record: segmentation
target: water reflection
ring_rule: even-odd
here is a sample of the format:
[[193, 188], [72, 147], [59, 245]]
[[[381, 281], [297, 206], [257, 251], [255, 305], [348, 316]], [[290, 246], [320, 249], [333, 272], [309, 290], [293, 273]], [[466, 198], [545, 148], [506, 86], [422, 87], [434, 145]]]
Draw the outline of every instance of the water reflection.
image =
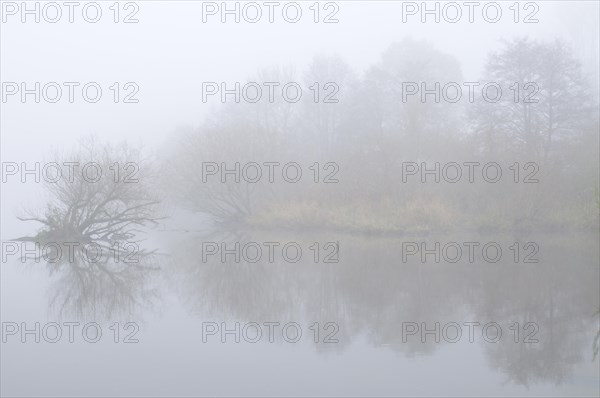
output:
[[[33, 258], [28, 259], [36, 262], [45, 261], [51, 275], [55, 276], [49, 305], [58, 316], [97, 319], [113, 319], [119, 316], [135, 313], [141, 307], [152, 305], [156, 300], [157, 288], [150, 279], [158, 268], [158, 258], [156, 252], [142, 248], [140, 234], [146, 227], [156, 226], [161, 218], [158, 214], [160, 199], [152, 182], [155, 171], [149, 158], [143, 155], [141, 149], [123, 143], [117, 146], [99, 142], [96, 137], [92, 136], [81, 141], [78, 147], [67, 156], [57, 156], [57, 162], [53, 163], [57, 178], [44, 178], [42, 190], [48, 198], [45, 206], [36, 211], [28, 211], [26, 216], [16, 217], [21, 221], [34, 223], [39, 227], [36, 235], [22, 237], [14, 240], [21, 243], [18, 252], [27, 257], [29, 252], [26, 244], [33, 244]], [[96, 174], [90, 175], [81, 171], [92, 165]]]
[[[48, 298], [51, 312], [62, 318], [97, 320], [136, 316], [138, 320], [164, 303], [165, 295], [178, 297], [189, 317], [201, 320], [252, 322], [301, 322], [305, 324], [333, 322], [339, 324], [338, 345], [312, 344], [319, 352], [342, 352], [353, 343], [365, 340], [371, 345], [391, 350], [404, 357], [433, 356], [452, 344], [443, 338], [438, 343], [431, 335], [422, 342], [419, 334], [403, 336], [407, 324], [434, 326], [455, 323], [463, 326], [459, 344], [475, 344], [485, 354], [489, 368], [506, 376], [507, 381], [526, 386], [536, 383], [561, 383], [570, 379], [576, 366], [590, 361], [593, 356], [592, 344], [598, 330], [599, 274], [598, 235], [548, 236], [536, 240], [535, 263], [523, 263], [523, 252], [516, 263], [513, 247], [525, 248], [529, 241], [521, 236], [479, 236], [472, 234], [391, 238], [282, 232], [178, 233], [174, 240], [157, 230], [152, 238], [165, 244], [166, 256], [145, 250], [137, 251], [135, 261], [124, 261], [129, 252], [116, 250], [97, 257], [81, 241], [72, 258], [65, 256], [58, 261], [48, 261], [45, 265], [53, 280]], [[484, 261], [475, 254], [474, 260], [465, 255], [452, 264], [443, 254], [436, 263], [435, 256], [406, 255], [407, 243], [433, 248], [437, 242], [493, 242], [504, 250], [498, 262]], [[207, 255], [207, 242], [230, 249], [253, 242], [263, 247], [266, 242], [278, 242], [271, 258], [264, 252], [260, 260], [247, 261], [249, 256], [229, 254], [224, 258], [219, 254]], [[502, 327], [502, 338], [494, 344], [481, 339], [481, 325], [494, 321]], [[280, 249], [290, 241], [302, 248], [302, 257], [296, 262], [286, 261]], [[324, 262], [326, 242], [339, 242], [339, 252], [332, 262]], [[468, 342], [466, 322], [478, 322], [473, 343]], [[315, 258], [315, 247], [319, 247], [319, 257]]]
[[93, 241], [62, 241], [43, 244], [32, 238], [21, 238], [20, 241], [31, 241], [31, 244], [20, 246], [26, 255], [22, 256], [22, 261], [44, 265], [51, 280], [48, 301], [51, 318], [102, 321], [108, 320], [127, 319], [132, 316], [139, 316], [146, 310], [153, 308], [159, 301], [159, 285], [156, 278], [159, 274], [162, 256], [154, 251], [149, 251], [129, 242], [116, 241], [110, 246]]
[[[427, 325], [470, 322], [496, 322], [502, 327], [503, 337], [496, 343], [488, 343], [477, 337], [474, 343], [482, 345], [490, 367], [507, 376], [508, 380], [523, 385], [539, 382], [561, 383], [569, 378], [574, 366], [592, 358], [591, 344], [598, 326], [596, 312], [598, 303], [599, 256], [596, 236], [548, 236], [538, 241], [537, 263], [516, 262], [510, 247], [517, 242], [523, 248], [528, 242], [515, 236], [448, 236], [396, 239], [352, 237], [311, 237], [253, 232], [194, 237], [179, 242], [172, 247], [172, 264], [177, 274], [174, 285], [191, 313], [201, 316], [252, 322], [303, 320], [339, 323], [340, 341], [336, 348], [341, 349], [364, 335], [372, 345], [385, 346], [405, 356], [432, 355], [450, 342], [436, 343], [431, 336], [424, 343], [418, 338], [402, 339], [403, 324], [414, 322]], [[411, 256], [403, 260], [402, 242], [425, 242], [430, 249], [437, 242], [457, 242], [466, 241], [497, 242], [505, 251], [498, 262], [472, 261], [465, 257], [455, 263], [430, 260], [423, 263], [420, 256]], [[203, 256], [203, 242], [224, 242], [230, 250], [235, 243], [266, 242], [297, 242], [306, 252], [298, 262], [290, 263], [281, 258], [272, 262], [264, 256], [257, 262], [245, 261], [243, 255], [237, 263], [234, 255], [227, 255], [225, 263], [220, 255]], [[316, 263], [309, 248], [315, 241], [340, 240], [340, 263]]]
[[111, 320], [139, 316], [146, 309], [152, 308], [159, 300], [159, 288], [154, 278], [160, 268], [159, 263], [160, 258], [157, 254], [144, 252], [137, 254], [133, 262], [127, 262], [116, 260], [112, 255], [105, 255], [92, 261], [85, 255], [79, 252], [74, 262], [52, 264], [48, 264], [49, 272], [58, 276], [52, 285], [49, 304], [52, 310], [56, 312], [59, 317], [74, 319]]

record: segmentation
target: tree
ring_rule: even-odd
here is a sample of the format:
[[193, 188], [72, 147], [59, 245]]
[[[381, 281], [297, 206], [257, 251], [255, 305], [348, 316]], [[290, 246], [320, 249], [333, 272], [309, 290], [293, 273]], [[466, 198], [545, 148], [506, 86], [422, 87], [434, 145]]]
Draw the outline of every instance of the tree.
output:
[[[559, 156], [554, 144], [558, 142], [567, 142], [589, 122], [593, 107], [580, 66], [564, 43], [557, 41], [549, 43], [533, 41], [526, 38], [521, 38], [505, 43], [501, 51], [490, 55], [485, 70], [484, 83], [499, 85], [502, 91], [500, 101], [494, 102], [479, 96], [478, 102], [471, 113], [471, 117], [474, 121], [473, 132], [482, 137], [481, 141], [487, 153], [497, 153], [502, 152], [525, 156], [531, 161], [548, 161], [551, 154]], [[500, 144], [506, 145], [499, 148], [493, 147]]]
[[66, 242], [93, 243], [107, 250], [120, 250], [123, 242], [134, 243], [141, 227], [157, 224], [159, 218], [155, 214], [160, 202], [153, 191], [150, 178], [152, 173], [147, 159], [142, 158], [140, 151], [125, 145], [115, 147], [108, 144], [100, 145], [93, 137], [81, 144], [80, 150], [54, 162], [57, 171], [50, 180], [43, 183], [49, 198], [45, 211], [40, 214], [31, 213], [25, 217], [17, 217], [22, 221], [34, 221], [43, 225], [36, 236], [20, 238], [20, 240], [32, 241], [44, 244], [49, 242], [62, 243]]

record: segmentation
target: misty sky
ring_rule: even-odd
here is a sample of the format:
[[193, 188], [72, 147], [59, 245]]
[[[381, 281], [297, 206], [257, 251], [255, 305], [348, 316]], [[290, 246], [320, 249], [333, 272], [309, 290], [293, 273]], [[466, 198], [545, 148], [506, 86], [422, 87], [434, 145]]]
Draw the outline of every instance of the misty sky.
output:
[[[10, 16], [1, 29], [1, 76], [3, 82], [97, 82], [105, 89], [101, 102], [88, 104], [79, 97], [72, 105], [63, 99], [57, 104], [28, 102], [24, 104], [12, 99], [2, 105], [1, 136], [3, 161], [43, 161], [56, 149], [73, 148], [79, 138], [93, 134], [110, 141], [127, 140], [135, 144], [142, 143], [151, 148], [160, 148], [179, 126], [198, 126], [216, 105], [200, 101], [203, 81], [246, 81], [261, 68], [278, 66], [293, 67], [301, 79], [302, 73], [316, 54], [339, 54], [357, 74], [379, 61], [382, 53], [393, 43], [405, 37], [428, 40], [439, 50], [453, 55], [460, 60], [465, 81], [477, 81], [487, 55], [501, 44], [501, 40], [516, 36], [549, 39], [560, 37], [573, 43], [578, 54], [589, 67], [597, 55], [597, 37], [589, 34], [598, 30], [598, 4], [594, 2], [539, 2], [538, 24], [514, 24], [508, 15], [496, 24], [485, 23], [477, 13], [476, 23], [470, 24], [465, 20], [455, 24], [443, 22], [422, 24], [416, 16], [402, 24], [401, 2], [339, 2], [338, 24], [314, 24], [308, 16], [295, 25], [283, 22], [250, 24], [245, 22], [220, 24], [216, 16], [203, 25], [201, 2], [175, 2], [148, 1], [139, 3], [138, 24], [114, 24], [107, 14], [96, 24], [84, 23], [80, 17], [72, 24], [62, 20], [57, 23], [20, 23], [18, 16]], [[136, 82], [140, 89], [137, 104], [113, 104], [107, 89], [114, 82]], [[5, 186], [2, 196], [2, 210], [12, 213], [22, 207], [22, 196], [36, 187], [17, 184]]]

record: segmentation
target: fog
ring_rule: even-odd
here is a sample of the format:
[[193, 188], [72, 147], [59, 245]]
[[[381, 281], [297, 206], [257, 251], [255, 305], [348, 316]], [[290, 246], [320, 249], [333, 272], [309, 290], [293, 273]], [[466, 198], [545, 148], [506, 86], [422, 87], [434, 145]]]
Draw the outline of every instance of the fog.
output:
[[342, 1], [339, 2], [263, 2], [150, 1], [97, 3], [2, 2], [0, 33], [0, 151], [2, 170], [0, 201], [2, 358], [0, 375], [2, 396], [468, 396], [597, 396], [599, 392], [600, 286], [599, 5], [595, 1], [480, 2], [472, 9], [460, 2]]

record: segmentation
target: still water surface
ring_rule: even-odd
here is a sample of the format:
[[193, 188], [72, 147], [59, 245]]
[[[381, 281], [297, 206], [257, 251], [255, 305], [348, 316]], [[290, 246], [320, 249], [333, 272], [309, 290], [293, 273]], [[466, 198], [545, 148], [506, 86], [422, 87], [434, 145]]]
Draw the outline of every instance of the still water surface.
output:
[[[2, 322], [26, 322], [32, 329], [35, 322], [98, 322], [104, 335], [97, 343], [87, 343], [77, 329], [71, 344], [65, 327], [58, 343], [34, 342], [33, 334], [22, 344], [19, 334], [8, 336], [2, 346], [2, 394], [71, 396], [102, 395], [263, 395], [447, 395], [450, 390], [463, 395], [574, 395], [599, 396], [599, 358], [593, 359], [593, 342], [598, 330], [599, 282], [599, 255], [597, 234], [527, 234], [483, 235], [469, 232], [434, 236], [382, 238], [331, 234], [259, 233], [213, 234], [165, 229], [152, 234], [145, 244], [158, 250], [156, 255], [145, 257], [136, 266], [109, 272], [85, 272], [86, 265], [61, 267], [14, 260], [2, 265]], [[291, 263], [277, 249], [271, 262], [264, 250], [262, 259], [254, 263], [228, 256], [224, 264], [219, 254], [203, 258], [203, 242], [235, 242], [296, 242], [304, 251], [299, 261]], [[440, 252], [440, 262], [430, 253], [423, 262], [420, 255], [407, 255], [411, 242], [433, 249], [436, 243], [495, 242], [504, 251], [497, 262], [486, 261], [480, 249], [474, 249], [472, 263], [467, 249], [455, 263], [456, 252]], [[325, 263], [325, 242], [339, 242], [338, 262]], [[534, 249], [522, 250], [528, 242], [535, 242], [539, 250], [529, 257], [538, 263], [522, 262]], [[315, 263], [313, 243], [320, 242], [319, 261]], [[517, 263], [511, 246], [516, 242], [521, 249]], [[115, 344], [115, 321], [120, 331]], [[140, 342], [123, 343], [128, 336]]]

